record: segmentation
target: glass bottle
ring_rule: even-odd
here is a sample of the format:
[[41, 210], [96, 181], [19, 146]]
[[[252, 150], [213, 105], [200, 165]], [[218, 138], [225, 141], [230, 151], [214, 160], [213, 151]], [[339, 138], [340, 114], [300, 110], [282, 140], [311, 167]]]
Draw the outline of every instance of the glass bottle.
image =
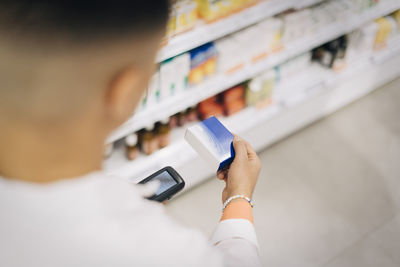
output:
[[128, 159], [131, 160], [132, 160], [136, 159], [139, 154], [138, 139], [138, 137], [136, 133], [133, 133], [125, 137], [126, 154]]

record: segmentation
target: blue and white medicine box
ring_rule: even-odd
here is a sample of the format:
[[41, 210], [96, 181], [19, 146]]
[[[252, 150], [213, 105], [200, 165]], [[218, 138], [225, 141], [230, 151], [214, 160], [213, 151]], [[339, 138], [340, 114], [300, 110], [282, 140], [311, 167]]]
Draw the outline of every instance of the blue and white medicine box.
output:
[[220, 170], [230, 165], [233, 160], [235, 155], [232, 142], [234, 137], [217, 118], [213, 116], [187, 129], [185, 135], [185, 139], [196, 151], [203, 158], [216, 170]]

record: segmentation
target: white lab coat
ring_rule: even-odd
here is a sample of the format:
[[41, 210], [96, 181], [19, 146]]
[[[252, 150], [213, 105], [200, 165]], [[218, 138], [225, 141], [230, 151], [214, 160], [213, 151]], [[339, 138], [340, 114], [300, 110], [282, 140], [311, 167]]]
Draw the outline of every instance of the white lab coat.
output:
[[85, 266], [253, 266], [260, 266], [257, 241], [253, 225], [249, 221], [241, 219], [233, 219], [220, 222], [210, 240], [197, 230], [184, 227], [166, 215], [163, 205], [143, 199], [143, 188], [129, 184], [125, 180], [106, 176], [99, 171], [83, 177], [67, 179], [46, 185], [32, 184], [0, 178], [0, 266], [8, 267], [21, 266], [26, 267], [33, 266], [48, 267], [66, 266], [70, 267]]

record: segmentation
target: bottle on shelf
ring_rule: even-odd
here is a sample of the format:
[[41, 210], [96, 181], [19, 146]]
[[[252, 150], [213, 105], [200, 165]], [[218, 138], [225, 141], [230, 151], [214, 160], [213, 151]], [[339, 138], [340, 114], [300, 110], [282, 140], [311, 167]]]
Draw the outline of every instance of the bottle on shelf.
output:
[[158, 141], [158, 146], [161, 148], [163, 148], [169, 145], [170, 144], [171, 136], [171, 128], [169, 124], [169, 118], [165, 118], [167, 119], [164, 119], [157, 124], [156, 133]]
[[155, 125], [151, 124], [147, 126], [142, 130], [140, 138], [141, 143], [141, 147], [144, 154], [149, 155], [158, 150], [158, 140], [154, 132], [154, 126]]
[[259, 101], [263, 86], [261, 77], [254, 77], [247, 85], [247, 87], [245, 95], [246, 104], [249, 106], [255, 106], [258, 102]]
[[198, 114], [197, 107], [195, 106], [193, 107], [191, 107], [187, 109], [186, 113], [187, 117], [187, 121], [190, 122], [197, 121], [198, 119]]
[[186, 112], [180, 112], [177, 114], [177, 118], [178, 126], [181, 127], [185, 125], [187, 121], [187, 117], [185, 113]]
[[178, 116], [179, 115], [176, 114], [172, 115], [169, 119], [169, 125], [171, 129], [177, 127], [178, 125]]
[[136, 133], [133, 133], [126, 136], [125, 140], [126, 154], [126, 155], [129, 160], [135, 160], [139, 154], [138, 137]]
[[323, 66], [332, 69], [334, 66], [334, 64], [340, 49], [340, 43], [339, 39], [336, 39], [330, 42], [329, 42], [314, 50], [313, 59], [317, 61]]
[[336, 56], [336, 58], [333, 65], [333, 69], [336, 71], [339, 71], [345, 68], [346, 66], [346, 60], [347, 42], [347, 36], [343, 36], [338, 39], [339, 43], [338, 52]]

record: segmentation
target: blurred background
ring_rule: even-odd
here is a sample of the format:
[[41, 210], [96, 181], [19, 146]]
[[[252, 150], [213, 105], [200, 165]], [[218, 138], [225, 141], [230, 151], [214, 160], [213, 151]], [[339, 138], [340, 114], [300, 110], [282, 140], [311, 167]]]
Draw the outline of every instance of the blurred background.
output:
[[175, 167], [187, 183], [185, 191], [166, 205], [169, 213], [187, 226], [196, 227], [207, 234], [211, 233], [220, 214], [221, 191], [224, 185], [215, 179], [215, 173], [183, 139], [185, 128], [214, 114], [233, 132], [248, 140], [259, 153], [264, 166], [255, 195], [255, 224], [259, 237], [261, 259], [266, 266], [400, 266], [400, 0], [179, 0], [172, 3], [166, 34], [156, 59], [157, 67], [147, 91], [134, 115], [108, 138], [104, 162], [107, 173], [128, 177], [133, 182], [138, 182], [153, 172], [167, 165]]

